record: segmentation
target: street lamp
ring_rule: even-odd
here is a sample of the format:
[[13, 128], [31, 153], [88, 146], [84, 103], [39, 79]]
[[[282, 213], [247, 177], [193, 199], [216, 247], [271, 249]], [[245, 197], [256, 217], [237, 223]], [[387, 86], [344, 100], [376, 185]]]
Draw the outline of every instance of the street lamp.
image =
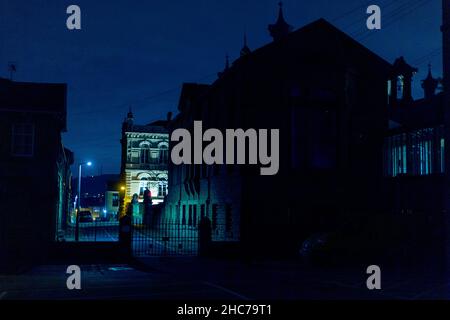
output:
[[87, 162], [79, 163], [78, 178], [78, 199], [77, 203], [76, 220], [75, 240], [75, 241], [79, 241], [79, 214], [81, 207], [81, 183], [82, 171], [82, 167], [83, 165], [92, 166], [92, 162], [88, 161], [90, 162]]

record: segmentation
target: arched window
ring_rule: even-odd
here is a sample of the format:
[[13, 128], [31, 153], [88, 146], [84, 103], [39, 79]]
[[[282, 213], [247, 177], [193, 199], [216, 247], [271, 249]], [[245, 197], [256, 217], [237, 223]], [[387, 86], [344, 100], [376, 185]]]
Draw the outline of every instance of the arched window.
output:
[[148, 144], [142, 144], [141, 147], [141, 162], [142, 164], [146, 164], [150, 163], [150, 145]]
[[147, 177], [143, 177], [139, 180], [141, 180], [140, 184], [139, 193], [139, 197], [142, 198], [144, 194], [144, 191], [149, 188], [149, 179]]
[[162, 164], [167, 164], [168, 162], [168, 147], [165, 145], [161, 145], [160, 147], [159, 162]]
[[165, 197], [167, 195], [168, 191], [168, 186], [167, 181], [160, 181], [158, 185], [158, 197]]

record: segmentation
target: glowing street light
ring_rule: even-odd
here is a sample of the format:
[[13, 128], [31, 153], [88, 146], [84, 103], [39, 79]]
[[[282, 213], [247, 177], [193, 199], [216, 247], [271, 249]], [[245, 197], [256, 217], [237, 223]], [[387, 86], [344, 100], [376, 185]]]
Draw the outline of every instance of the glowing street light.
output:
[[76, 224], [75, 237], [75, 241], [79, 241], [79, 214], [81, 207], [81, 183], [82, 171], [82, 167], [83, 165], [92, 166], [92, 162], [90, 161], [86, 162], [79, 163], [78, 178], [78, 200], [76, 214]]

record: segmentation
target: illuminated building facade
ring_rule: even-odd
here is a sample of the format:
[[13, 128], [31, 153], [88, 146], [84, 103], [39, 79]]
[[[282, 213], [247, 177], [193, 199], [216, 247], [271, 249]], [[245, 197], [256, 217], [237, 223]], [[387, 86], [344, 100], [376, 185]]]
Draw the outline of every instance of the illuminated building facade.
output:
[[167, 126], [168, 121], [156, 121], [146, 125], [138, 125], [134, 124], [134, 118], [131, 109], [122, 125], [122, 137], [121, 142], [122, 148], [121, 175], [122, 187], [125, 187], [124, 193], [125, 203], [129, 203], [132, 199], [134, 195], [138, 195], [138, 202], [143, 202], [144, 191], [148, 189], [151, 193], [153, 204], [157, 204], [163, 202], [168, 192], [168, 182], [169, 138]]

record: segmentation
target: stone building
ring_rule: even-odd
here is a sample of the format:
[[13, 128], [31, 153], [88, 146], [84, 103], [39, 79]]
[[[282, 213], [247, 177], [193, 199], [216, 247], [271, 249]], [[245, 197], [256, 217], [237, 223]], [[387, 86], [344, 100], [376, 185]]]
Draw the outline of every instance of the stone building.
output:
[[321, 18], [295, 31], [286, 23], [281, 8], [277, 22], [269, 26], [272, 42], [252, 52], [245, 43], [239, 58], [230, 65], [227, 60], [225, 69], [213, 84], [184, 84], [178, 105], [179, 113], [171, 124], [171, 129], [186, 128], [192, 132], [193, 120], [202, 120], [204, 129], [280, 129], [280, 170], [275, 176], [260, 176], [258, 166], [236, 165], [169, 165], [169, 195], [165, 204], [166, 219], [195, 228], [200, 217], [206, 216], [211, 220], [213, 241], [239, 243], [246, 251], [264, 255], [286, 251], [296, 252], [305, 238], [317, 232], [329, 231], [340, 227], [355, 216], [367, 216], [381, 206], [380, 198], [383, 184], [383, 138], [388, 130], [387, 93], [386, 87], [393, 66]]
[[144, 125], [139, 125], [135, 124], [133, 115], [131, 109], [122, 125], [122, 136], [121, 143], [122, 147], [121, 168], [121, 173], [122, 187], [125, 187], [124, 194], [124, 200], [126, 204], [132, 201], [134, 195], [137, 195], [139, 203], [143, 202], [144, 191], [149, 190], [151, 193], [153, 204], [157, 204], [163, 202], [168, 192], [168, 160], [169, 138], [167, 126], [168, 121], [157, 121]]

